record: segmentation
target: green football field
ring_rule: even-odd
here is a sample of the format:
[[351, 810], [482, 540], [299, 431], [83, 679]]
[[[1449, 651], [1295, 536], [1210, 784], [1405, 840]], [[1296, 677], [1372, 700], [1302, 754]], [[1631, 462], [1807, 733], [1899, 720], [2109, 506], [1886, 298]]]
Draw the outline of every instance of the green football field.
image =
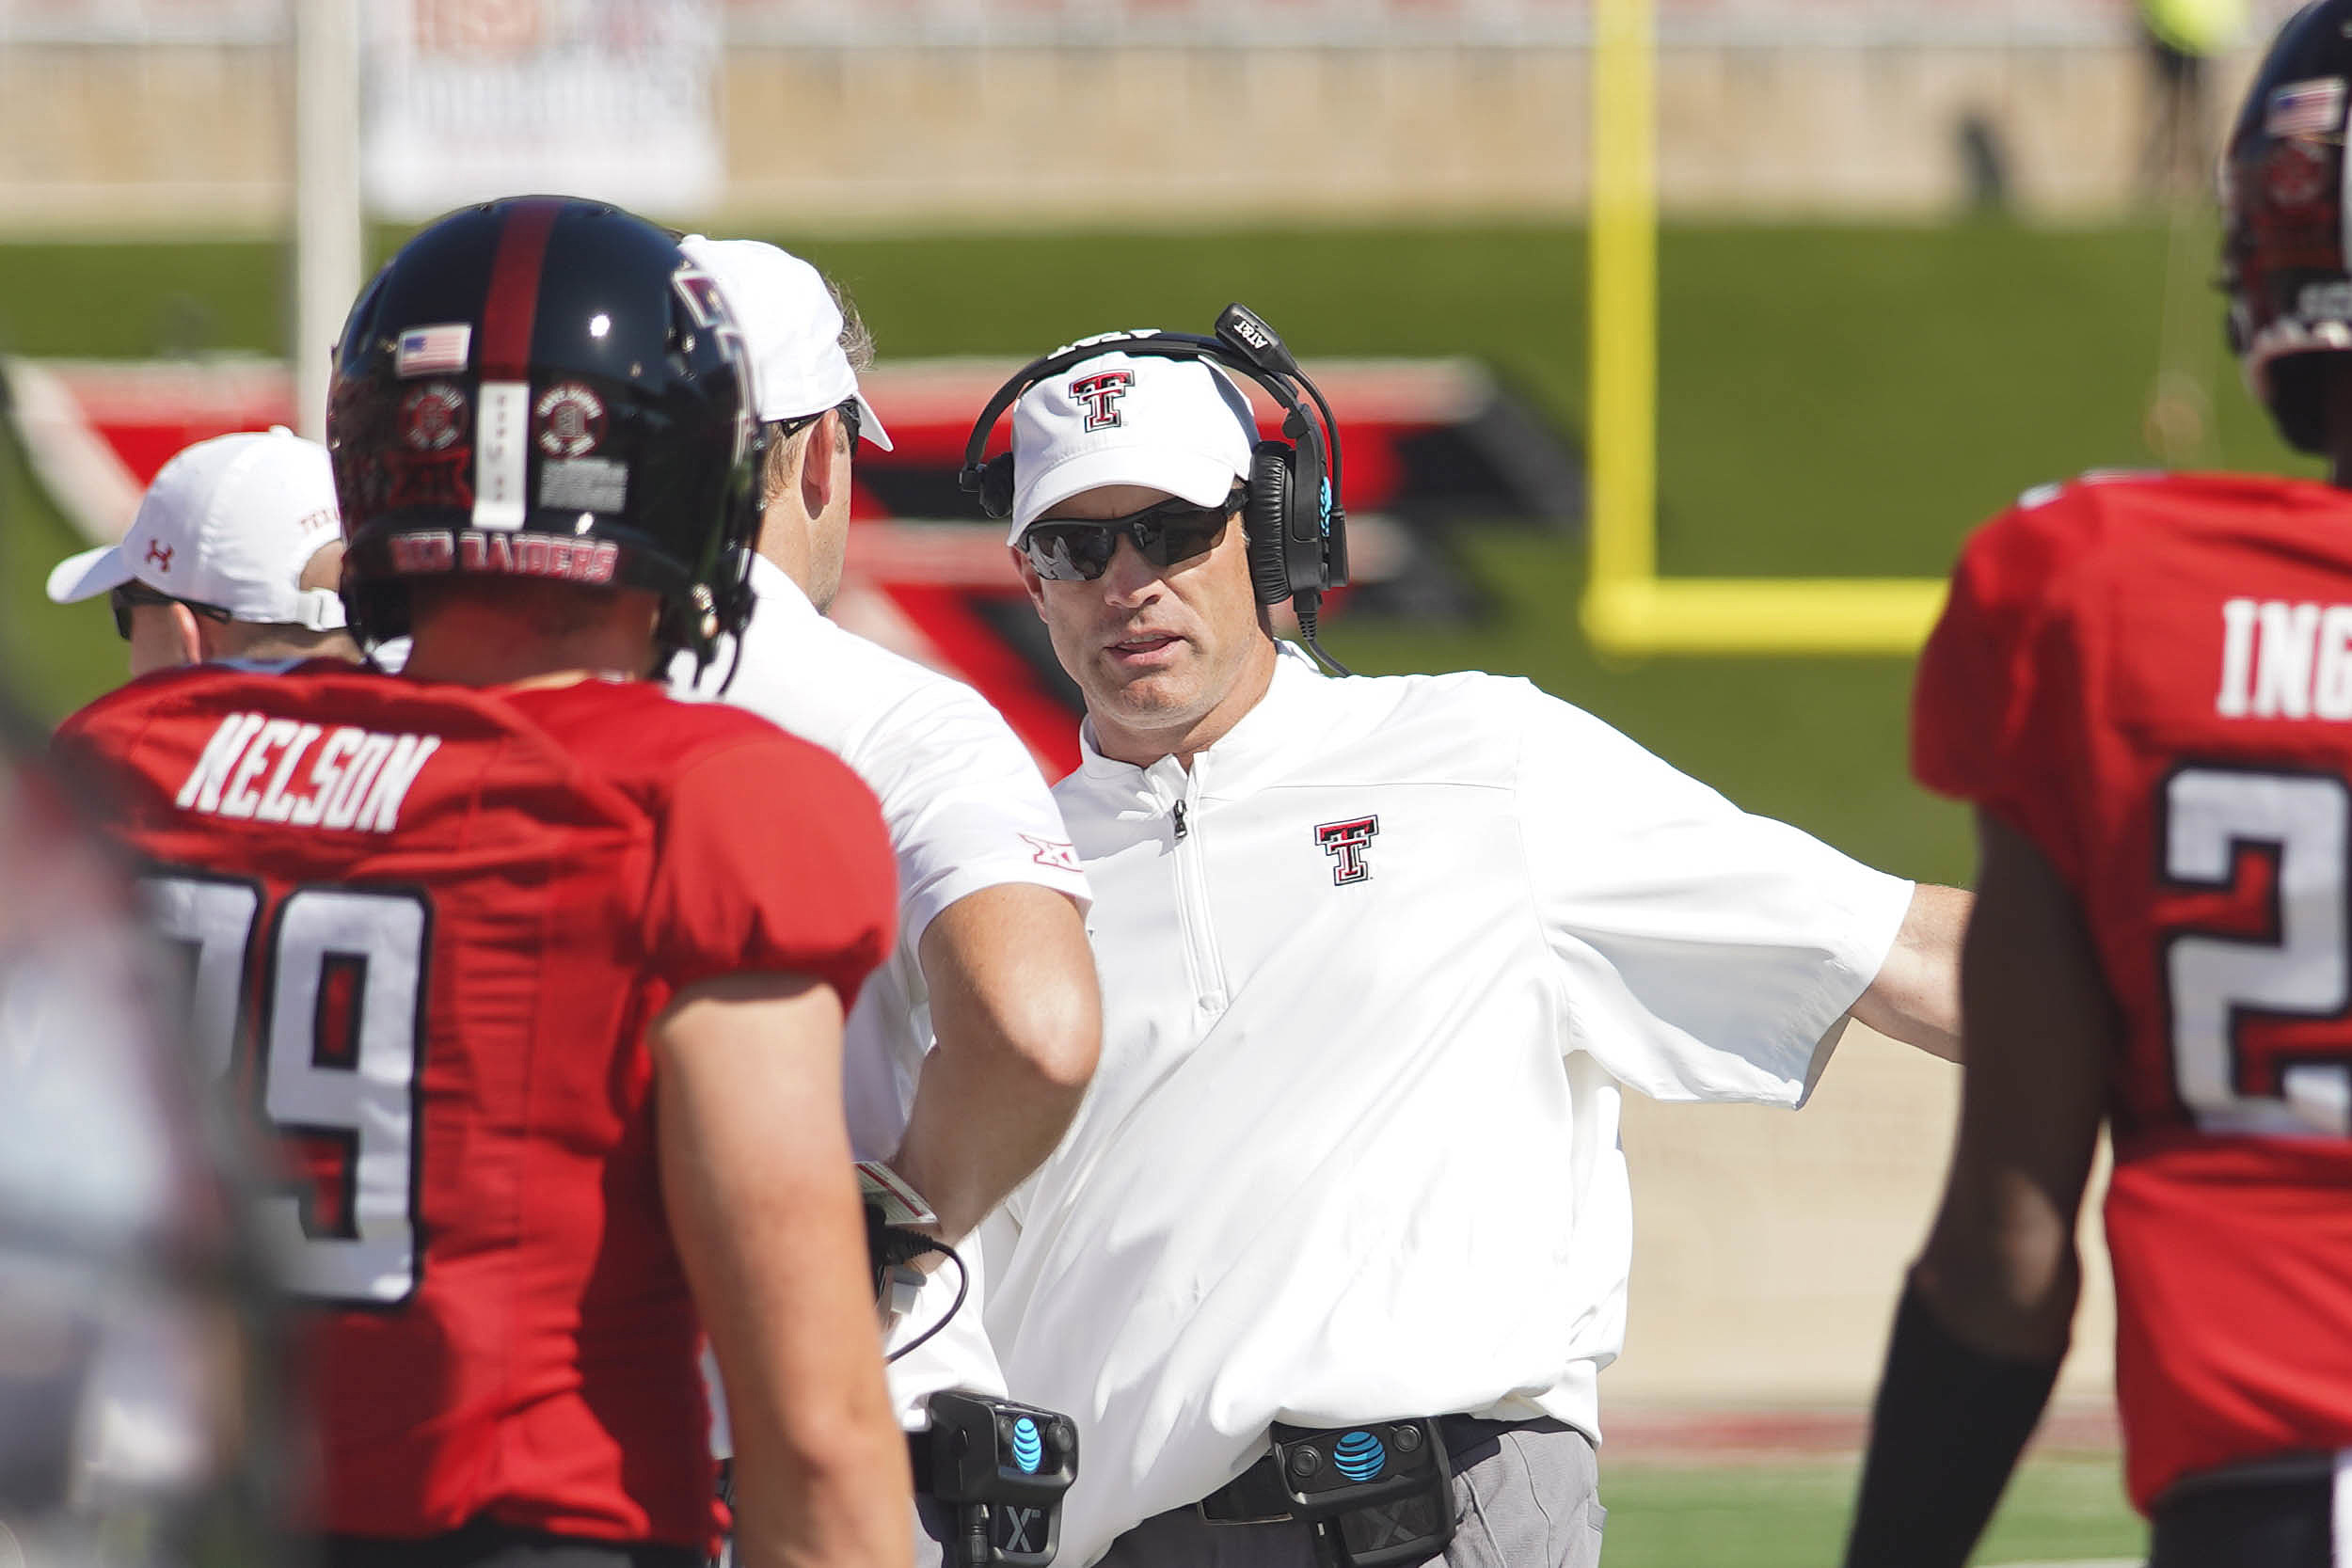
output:
[[[2146, 464], [2140, 411], [2156, 365], [2166, 242], [2156, 227], [2063, 231], [1975, 223], [1922, 228], [1670, 228], [1661, 239], [1661, 554], [1667, 574], [1942, 574], [1968, 527], [2028, 485], [2093, 467]], [[1202, 330], [1229, 297], [1251, 303], [1306, 356], [1475, 354], [1575, 432], [1584, 416], [1583, 246], [1580, 230], [1519, 229], [810, 242], [803, 249], [854, 290], [887, 355], [1028, 355], [1090, 330], [1148, 324]], [[1327, 641], [1364, 672], [1473, 666], [1527, 674], [1604, 717], [1752, 809], [1785, 816], [1866, 859], [1912, 877], [1964, 880], [1970, 869], [1965, 819], [1908, 784], [1902, 764], [1907, 659], [1665, 659], [1631, 664], [1596, 660], [1575, 627], [1581, 549], [1571, 541], [1497, 530], [1469, 532], [1460, 546], [1489, 609], [1469, 627], [1336, 623]], [[0, 352], [120, 356], [282, 347], [287, 253], [276, 245], [0, 245]], [[14, 683], [37, 711], [55, 717], [119, 678], [119, 654], [100, 612], [54, 610], [39, 595], [45, 567], [75, 544], [8, 452], [0, 458], [0, 594]], [[2293, 467], [2214, 348], [2218, 459], [2238, 467]], [[2218, 343], [2218, 302], [2199, 301], [2196, 343]]]
[[[1828, 1568], [1839, 1560], [1856, 1471], [1851, 1463], [1703, 1467], [1652, 1464], [1611, 1465], [1604, 1447], [1601, 1496], [1609, 1511], [1602, 1556], [1606, 1568]], [[2114, 1456], [2065, 1453], [2040, 1457], [2022, 1469], [1973, 1561], [1985, 1565], [2140, 1561], [2147, 1543], [2144, 1526], [2123, 1502]]]

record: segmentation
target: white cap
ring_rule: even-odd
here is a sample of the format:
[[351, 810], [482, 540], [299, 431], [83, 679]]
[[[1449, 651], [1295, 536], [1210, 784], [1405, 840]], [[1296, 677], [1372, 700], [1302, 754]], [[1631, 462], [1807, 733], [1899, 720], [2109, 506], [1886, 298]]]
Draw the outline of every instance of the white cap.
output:
[[1025, 391], [1013, 408], [1012, 451], [1015, 490], [1009, 543], [1017, 545], [1031, 522], [1067, 498], [1100, 486], [1123, 483], [1154, 488], [1203, 507], [1221, 503], [1250, 470], [1257, 431], [1248, 402], [1224, 373], [1205, 361], [1109, 352], [1060, 372]]
[[342, 601], [334, 589], [301, 589], [300, 577], [318, 549], [341, 537], [340, 513], [327, 451], [278, 426], [266, 433], [237, 433], [200, 441], [168, 460], [146, 492], [135, 519], [119, 544], [81, 552], [58, 563], [48, 577], [47, 594], [54, 603], [78, 602], [104, 594], [135, 578], [167, 596], [223, 609], [239, 621], [332, 629], [345, 625]]
[[771, 244], [748, 240], [715, 240], [690, 234], [680, 248], [717, 283], [736, 318], [751, 362], [755, 418], [764, 423], [813, 416], [853, 398], [859, 405], [861, 434], [885, 451], [893, 448], [888, 434], [859, 388], [853, 368], [839, 342], [845, 318], [820, 273], [813, 265]]

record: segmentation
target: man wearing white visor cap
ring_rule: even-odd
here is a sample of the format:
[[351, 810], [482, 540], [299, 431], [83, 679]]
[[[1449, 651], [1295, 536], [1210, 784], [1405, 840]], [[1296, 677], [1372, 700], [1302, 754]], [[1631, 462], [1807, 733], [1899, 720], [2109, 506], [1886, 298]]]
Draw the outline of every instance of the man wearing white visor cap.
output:
[[[1062, 1546], [1071, 1568], [1592, 1568], [1601, 1556], [1597, 1376], [1620, 1349], [1633, 1227], [1617, 1124], [1621, 1096], [1801, 1104], [1851, 1017], [1941, 1055], [1957, 1050], [1956, 947], [1967, 897], [1880, 874], [1788, 826], [1749, 815], [1594, 718], [1522, 681], [1479, 673], [1356, 678], [1316, 651], [1314, 610], [1346, 578], [1341, 428], [1273, 329], [1236, 305], [1209, 337], [1137, 330], [1088, 340], [1032, 362], [976, 419], [963, 478], [991, 516], [1009, 519], [1012, 561], [1086, 705], [1081, 766], [1054, 789], [1096, 896], [1088, 923], [1105, 981], [1102, 1062], [1074, 1130], [991, 1224], [989, 1327], [1010, 1386], [1074, 1418], [1087, 1465], [1064, 1509]], [[1251, 380], [1283, 409], [1282, 438], [1263, 438], [1232, 377]], [[1011, 451], [983, 462], [989, 433], [1010, 406]], [[1278, 641], [1269, 612], [1290, 599], [1300, 641]]]
[[60, 605], [110, 594], [118, 631], [129, 644], [130, 674], [219, 659], [358, 658], [338, 591], [342, 546], [330, 460], [325, 448], [278, 426], [266, 433], [236, 433], [195, 443], [167, 461], [149, 488], [122, 541], [60, 561], [47, 578], [48, 597]]
[[[1057, 812], [1028, 752], [998, 713], [972, 689], [847, 631], [824, 618], [842, 578], [855, 438], [889, 445], [854, 376], [871, 359], [871, 337], [815, 267], [766, 243], [688, 238], [683, 247], [726, 294], [750, 354], [756, 410], [771, 440], [762, 471], [763, 521], [751, 579], [757, 602], [730, 686], [725, 653], [711, 662], [703, 688], [838, 754], [880, 799], [899, 872], [900, 936], [892, 957], [867, 983], [846, 1022], [844, 1081], [852, 1150], [929, 1204], [937, 1238], [958, 1244], [1052, 1148], [1071, 1122], [1093, 1069], [1099, 1036], [1098, 987], [1081, 916], [1089, 895]], [[961, 1247], [957, 1259], [892, 1287], [887, 1334], [892, 1392], [915, 1456], [920, 1561], [960, 1563], [976, 1525], [1015, 1561], [1044, 1547], [1048, 1515], [1032, 1497], [976, 1502], [929, 1463], [940, 1444], [1027, 1427], [1040, 1481], [1065, 1467], [1069, 1423], [1011, 1402], [982, 1329], [977, 1248]]]

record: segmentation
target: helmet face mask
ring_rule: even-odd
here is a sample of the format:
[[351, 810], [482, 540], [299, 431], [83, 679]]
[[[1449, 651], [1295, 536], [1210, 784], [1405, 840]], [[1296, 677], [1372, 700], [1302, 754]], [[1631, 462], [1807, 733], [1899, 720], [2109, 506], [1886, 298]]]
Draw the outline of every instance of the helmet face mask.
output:
[[421, 578], [516, 578], [653, 592], [662, 604], [657, 641], [707, 659], [719, 634], [739, 629], [749, 613], [748, 560], [756, 534], [755, 434], [741, 341], [722, 294], [665, 231], [607, 205], [560, 198], [521, 198], [462, 210], [414, 236], [363, 292], [344, 328], [330, 394], [328, 430], [347, 546], [343, 588], [353, 627], [367, 643], [405, 631], [409, 584]]
[[2221, 161], [2218, 192], [2225, 220], [2221, 285], [2229, 298], [2228, 335], [2252, 393], [2269, 409], [2284, 439], [2303, 451], [2324, 453], [2327, 444], [2325, 402], [2328, 356], [2352, 348], [2352, 256], [2346, 245], [2345, 118], [2352, 87], [2352, 0], [2316, 0], [2289, 22], [2274, 40], [2247, 94]]

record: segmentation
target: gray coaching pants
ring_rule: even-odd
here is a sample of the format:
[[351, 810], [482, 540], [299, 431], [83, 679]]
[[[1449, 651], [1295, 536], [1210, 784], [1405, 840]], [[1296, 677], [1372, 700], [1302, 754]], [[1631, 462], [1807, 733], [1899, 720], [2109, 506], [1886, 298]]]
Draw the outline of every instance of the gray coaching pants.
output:
[[[1457, 1534], [1443, 1555], [1426, 1560], [1449, 1568], [1597, 1568], [1605, 1513], [1597, 1495], [1597, 1459], [1589, 1438], [1573, 1427], [1549, 1419], [1519, 1423], [1463, 1420], [1449, 1418], [1444, 1428], [1453, 1466]], [[1315, 1568], [1316, 1559], [1310, 1527], [1289, 1520], [1255, 1525], [1209, 1523], [1191, 1506], [1155, 1515], [1116, 1539], [1099, 1568]]]

